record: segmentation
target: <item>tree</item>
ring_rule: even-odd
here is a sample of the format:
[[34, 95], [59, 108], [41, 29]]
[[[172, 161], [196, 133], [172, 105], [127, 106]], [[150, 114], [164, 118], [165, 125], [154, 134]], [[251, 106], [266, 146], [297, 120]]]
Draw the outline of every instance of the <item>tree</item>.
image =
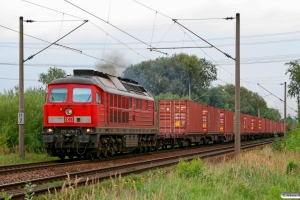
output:
[[289, 66], [285, 74], [288, 74], [289, 72], [290, 78], [289, 76], [290, 82], [290, 83], [288, 86], [288, 96], [297, 98], [298, 110], [298, 120], [300, 120], [300, 105], [299, 107], [300, 101], [300, 95], [299, 97], [300, 91], [300, 59], [298, 60], [291, 61], [287, 63], [284, 64]]
[[54, 67], [50, 67], [50, 69], [48, 69], [47, 73], [43, 73], [39, 74], [39, 79], [38, 81], [42, 83], [45, 88], [47, 89], [48, 84], [52, 81], [56, 79], [61, 78], [66, 76], [66, 72], [64, 70]]
[[[40, 150], [42, 147], [42, 135], [41, 128], [43, 124], [43, 107], [45, 99], [45, 92], [40, 90], [40, 88], [27, 88], [24, 93], [25, 111], [26, 116], [25, 131], [25, 146], [30, 148], [32, 150]], [[16, 122], [16, 114], [18, 113], [19, 105], [19, 90], [17, 86], [13, 89], [5, 90], [3, 94], [0, 93], [0, 131], [1, 135], [0, 140], [0, 149], [4, 147], [4, 145], [7, 147], [12, 148], [18, 145], [19, 140], [18, 135], [18, 125]]]
[[165, 57], [154, 59], [156, 60], [145, 61], [138, 64], [129, 66], [123, 73], [123, 77], [132, 79], [136, 81], [148, 90], [154, 95], [158, 95], [161, 93], [165, 93], [169, 92], [180, 96], [184, 96], [188, 94], [189, 83], [194, 86], [193, 93], [199, 93], [205, 88], [209, 87], [212, 81], [216, 79], [217, 72], [215, 66], [209, 61], [203, 58], [201, 59], [194, 55], [189, 55], [181, 53], [182, 54], [175, 54], [171, 57]]

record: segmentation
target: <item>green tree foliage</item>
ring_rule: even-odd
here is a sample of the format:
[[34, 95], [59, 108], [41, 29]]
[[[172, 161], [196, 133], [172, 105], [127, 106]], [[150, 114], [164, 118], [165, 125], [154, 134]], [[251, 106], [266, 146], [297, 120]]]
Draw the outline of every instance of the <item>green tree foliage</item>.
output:
[[158, 95], [162, 93], [170, 93], [182, 96], [188, 95], [189, 84], [193, 84], [194, 88], [194, 93], [200, 92], [204, 88], [210, 86], [212, 80], [216, 80], [216, 73], [217, 75], [216, 67], [209, 61], [204, 58], [200, 59], [194, 55], [189, 55], [181, 53], [182, 54], [175, 54], [171, 57], [165, 58], [158, 58], [154, 60], [142, 62], [136, 65], [130, 65], [123, 73], [123, 77], [130, 78], [136, 81], [148, 90], [154, 95]]
[[[24, 95], [25, 109], [25, 145], [33, 150], [39, 150], [42, 146], [41, 139], [42, 135], [41, 130], [43, 123], [43, 106], [45, 98], [45, 92], [39, 88], [30, 88], [25, 91]], [[18, 130], [17, 115], [19, 108], [19, 92], [17, 86], [16, 88], [5, 91], [2, 95], [0, 92], [0, 125], [1, 145], [6, 145], [11, 148], [18, 145]]]
[[300, 91], [300, 59], [298, 60], [291, 61], [287, 63], [284, 64], [289, 66], [286, 72], [287, 75], [288, 73], [290, 77], [290, 83], [288, 86], [288, 96], [297, 98], [298, 108], [298, 119], [300, 122], [300, 95], [299, 97]]
[[48, 73], [43, 73], [39, 74], [39, 79], [38, 81], [42, 83], [45, 87], [46, 89], [48, 85], [51, 81], [52, 81], [58, 78], [61, 78], [66, 76], [66, 72], [64, 70], [54, 67], [50, 67], [50, 69], [46, 72]]

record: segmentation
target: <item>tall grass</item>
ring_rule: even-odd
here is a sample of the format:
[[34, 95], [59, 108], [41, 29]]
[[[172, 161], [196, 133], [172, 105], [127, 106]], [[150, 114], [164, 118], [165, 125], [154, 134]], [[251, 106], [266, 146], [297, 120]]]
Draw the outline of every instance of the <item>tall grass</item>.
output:
[[2, 150], [0, 152], [0, 166], [7, 165], [20, 164], [25, 163], [38, 162], [54, 160], [58, 160], [58, 158], [54, 157], [48, 157], [45, 151], [33, 151], [26, 149], [25, 153], [25, 157], [20, 157], [19, 154], [19, 150], [18, 146], [13, 147], [15, 148], [2, 148]]

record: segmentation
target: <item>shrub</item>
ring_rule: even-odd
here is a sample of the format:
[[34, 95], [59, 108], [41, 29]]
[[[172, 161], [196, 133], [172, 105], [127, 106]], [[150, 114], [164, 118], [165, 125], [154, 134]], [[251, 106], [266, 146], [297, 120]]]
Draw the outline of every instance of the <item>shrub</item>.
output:
[[190, 177], [198, 177], [203, 175], [203, 163], [201, 159], [200, 158], [196, 158], [198, 159], [195, 159], [190, 162], [184, 161], [185, 160], [180, 160], [176, 167], [177, 172], [180, 176], [189, 178]]
[[298, 167], [298, 164], [293, 161], [295, 160], [290, 159], [288, 162], [286, 169], [286, 173], [287, 175], [292, 173], [296, 171]]

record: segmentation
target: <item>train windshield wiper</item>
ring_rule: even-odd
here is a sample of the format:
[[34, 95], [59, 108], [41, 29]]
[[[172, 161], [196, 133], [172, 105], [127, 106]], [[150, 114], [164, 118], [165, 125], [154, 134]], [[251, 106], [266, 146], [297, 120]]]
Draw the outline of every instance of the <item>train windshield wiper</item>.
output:
[[88, 102], [91, 97], [92, 94], [90, 94], [86, 101], [85, 101], [83, 105], [86, 106], [86, 102]]
[[86, 101], [84, 102], [88, 102], [91, 96], [91, 94], [90, 94]]

